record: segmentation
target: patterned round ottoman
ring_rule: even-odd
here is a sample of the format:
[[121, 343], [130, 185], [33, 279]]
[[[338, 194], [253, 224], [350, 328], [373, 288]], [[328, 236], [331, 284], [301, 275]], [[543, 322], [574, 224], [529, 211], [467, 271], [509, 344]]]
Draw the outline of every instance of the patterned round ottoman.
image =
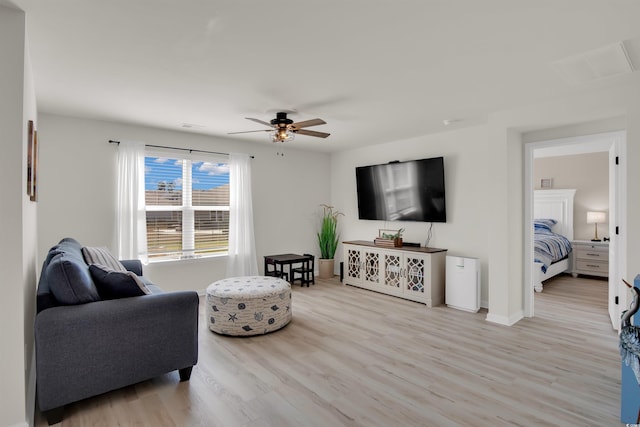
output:
[[220, 334], [238, 336], [248, 336], [268, 333], [280, 329], [289, 323], [292, 317], [291, 306], [291, 287], [289, 283], [277, 277], [256, 276], [226, 278], [215, 282], [206, 288], [207, 314], [209, 329]]

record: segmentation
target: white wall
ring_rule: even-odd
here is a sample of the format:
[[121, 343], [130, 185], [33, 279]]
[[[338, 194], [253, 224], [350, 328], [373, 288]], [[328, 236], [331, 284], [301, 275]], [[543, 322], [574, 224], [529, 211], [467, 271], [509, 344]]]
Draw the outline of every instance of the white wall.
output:
[[[626, 224], [621, 224], [620, 232], [625, 234], [627, 238], [626, 244], [627, 248], [626, 254], [627, 266], [627, 271], [622, 273], [622, 277], [632, 279], [640, 273], [640, 218], [638, 214], [640, 210], [640, 169], [637, 163], [640, 158], [640, 78], [637, 83], [627, 94], [627, 112], [626, 116], [627, 142], [627, 153], [621, 160], [627, 164], [626, 191], [627, 199]], [[626, 308], [631, 300], [629, 291], [625, 290], [627, 298], [622, 298], [620, 304]], [[636, 72], [639, 78], [640, 73]]]
[[[43, 260], [47, 250], [62, 238], [68, 236], [77, 238], [83, 245], [115, 247], [115, 217], [117, 145], [108, 143], [109, 139], [143, 141], [149, 144], [225, 152], [235, 151], [253, 154], [252, 174], [254, 221], [259, 268], [262, 269], [264, 255], [290, 252], [299, 253], [308, 252], [319, 254], [315, 236], [318, 225], [317, 216], [320, 204], [330, 201], [330, 158], [328, 154], [308, 152], [270, 144], [253, 144], [230, 139], [221, 139], [192, 133], [171, 131], [125, 124], [44, 114], [40, 114], [41, 155], [39, 230], [39, 261]], [[145, 274], [166, 290], [204, 290], [208, 284], [225, 276], [226, 257], [175, 262], [153, 263], [145, 267]], [[276, 151], [283, 148], [286, 156], [277, 156]]]
[[[23, 191], [22, 195], [23, 205], [22, 217], [23, 253], [23, 274], [24, 286], [23, 290], [24, 306], [24, 332], [26, 375], [25, 380], [27, 385], [26, 396], [26, 418], [29, 425], [33, 424], [36, 381], [34, 328], [36, 305], [36, 298], [37, 280], [40, 269], [37, 261], [38, 243], [38, 237], [37, 220], [39, 211], [37, 202], [29, 201], [26, 195], [27, 167], [23, 161]], [[28, 44], [28, 39], [25, 46], [25, 63], [23, 123], [33, 119], [35, 129], [38, 131], [37, 104]], [[27, 149], [28, 131], [23, 126], [23, 159], [27, 158]]]
[[[523, 133], [542, 135], [546, 129], [570, 128], [595, 122], [597, 128], [611, 118], [625, 117], [627, 135], [627, 155], [622, 161], [628, 161], [626, 194], [627, 202], [626, 250], [628, 261], [625, 276], [631, 278], [638, 274], [636, 260], [640, 258], [640, 223], [636, 213], [640, 208], [640, 168], [631, 167], [633, 160], [640, 158], [640, 72], [622, 79], [596, 85], [581, 95], [548, 101], [525, 107], [491, 113], [486, 125], [364, 148], [334, 154], [332, 160], [332, 204], [347, 215], [341, 219], [342, 240], [372, 240], [380, 228], [394, 228], [396, 224], [358, 220], [355, 184], [355, 166], [435, 156], [445, 156], [448, 223], [434, 225], [435, 235], [429, 246], [448, 248], [450, 254], [479, 257], [482, 263], [482, 301], [489, 307], [488, 320], [503, 324], [513, 324], [523, 317], [524, 305], [524, 168]], [[423, 223], [401, 223], [406, 229], [406, 240], [424, 243], [428, 227]], [[338, 257], [342, 257], [342, 247], [338, 247]]]
[[[430, 223], [418, 222], [391, 222], [362, 220], [358, 219], [355, 173], [356, 166], [384, 163], [395, 160], [408, 160], [444, 156], [447, 223], [433, 223], [433, 236], [428, 246], [448, 249], [448, 255], [480, 258], [482, 266], [482, 302], [485, 307], [487, 303], [487, 244], [492, 231], [485, 226], [488, 214], [486, 195], [494, 186], [487, 176], [486, 165], [488, 160], [486, 127], [479, 126], [464, 129], [352, 150], [334, 154], [332, 160], [332, 204], [346, 215], [340, 218], [341, 240], [374, 240], [380, 228], [391, 229], [405, 227], [403, 239], [409, 242], [419, 242], [424, 247]], [[343, 253], [341, 244], [335, 258], [342, 260]]]
[[[540, 182], [542, 178], [553, 178], [553, 187], [558, 189], [573, 188], [577, 189], [574, 201], [574, 238], [578, 240], [589, 240], [593, 238], [595, 229], [593, 224], [586, 224], [586, 211], [598, 211], [609, 212], [609, 157], [607, 152], [592, 153], [538, 158], [534, 160], [533, 183], [535, 189], [540, 189]], [[598, 224], [598, 237], [602, 238], [609, 235], [608, 230], [609, 226], [608, 221]]]
[[[602, 121], [608, 118], [624, 116], [626, 121], [627, 141], [627, 154], [620, 159], [627, 162], [626, 214], [628, 223], [620, 229], [626, 236], [625, 248], [628, 261], [626, 271], [621, 272], [623, 276], [632, 278], [638, 273], [636, 260], [640, 259], [640, 222], [636, 213], [640, 207], [640, 169], [633, 167], [634, 160], [640, 158], [640, 72], [620, 79], [604, 81], [579, 96], [556, 99], [521, 108], [495, 113], [489, 116], [490, 146], [496, 148], [489, 166], [495, 179], [503, 176], [508, 182], [524, 175], [522, 157], [501, 155], [505, 152], [522, 152], [522, 133], [592, 122]], [[514, 268], [508, 255], [522, 253], [524, 241], [522, 230], [512, 230], [492, 235], [489, 258], [489, 320], [510, 323], [517, 321], [520, 315], [518, 308], [523, 306], [523, 294], [514, 291], [525, 283], [522, 265]], [[507, 186], [497, 193], [491, 208], [507, 214], [493, 217], [493, 227], [497, 229], [507, 218], [523, 218], [522, 189]], [[621, 304], [626, 304], [626, 291], [620, 288]]]
[[[586, 122], [574, 123], [557, 127], [545, 128], [525, 132], [521, 135], [523, 143], [539, 142], [571, 138], [576, 138], [582, 136], [588, 136], [591, 144], [593, 135], [625, 130], [627, 126], [627, 121], [625, 116], [619, 116], [593, 120]], [[583, 144], [588, 141], [579, 140]], [[600, 145], [597, 146], [601, 149]]]
[[0, 354], [0, 366], [2, 382], [0, 401], [0, 426], [24, 426], [33, 421], [33, 383], [30, 379], [33, 350], [33, 323], [35, 300], [36, 219], [37, 205], [29, 201], [26, 191], [27, 120], [33, 120], [37, 125], [36, 106], [27, 47], [25, 37], [25, 16], [23, 12], [0, 5], [0, 91], [0, 124], [3, 154], [0, 158], [0, 175], [3, 184], [0, 188], [0, 222], [3, 226], [2, 241], [0, 248], [0, 270], [2, 274], [2, 297], [0, 301], [0, 340], [2, 347]]

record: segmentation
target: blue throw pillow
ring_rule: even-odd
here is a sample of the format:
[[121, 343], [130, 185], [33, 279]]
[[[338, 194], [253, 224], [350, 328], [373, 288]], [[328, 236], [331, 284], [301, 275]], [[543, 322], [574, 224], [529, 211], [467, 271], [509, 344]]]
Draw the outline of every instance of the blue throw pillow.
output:
[[46, 268], [46, 278], [51, 292], [60, 304], [69, 305], [82, 304], [90, 302], [99, 301], [100, 297], [96, 288], [92, 280], [87, 267], [83, 262], [66, 253], [62, 253], [54, 256], [51, 260]]
[[125, 272], [117, 271], [105, 266], [97, 264], [93, 264], [89, 266], [89, 270], [102, 299], [114, 299], [132, 297], [145, 295], [151, 293], [141, 279], [135, 273], [128, 271]]
[[552, 230], [552, 227], [558, 222], [554, 219], [535, 219], [534, 222], [534, 228], [537, 229], [545, 229]]

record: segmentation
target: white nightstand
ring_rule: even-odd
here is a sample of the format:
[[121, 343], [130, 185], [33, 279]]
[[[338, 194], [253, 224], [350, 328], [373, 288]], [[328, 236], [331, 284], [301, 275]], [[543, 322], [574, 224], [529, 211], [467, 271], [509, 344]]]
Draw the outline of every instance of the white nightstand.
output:
[[603, 277], [608, 277], [609, 267], [608, 268], [609, 250], [609, 242], [598, 242], [579, 240], [572, 241], [573, 248], [572, 255], [572, 274], [574, 278], [579, 274]]

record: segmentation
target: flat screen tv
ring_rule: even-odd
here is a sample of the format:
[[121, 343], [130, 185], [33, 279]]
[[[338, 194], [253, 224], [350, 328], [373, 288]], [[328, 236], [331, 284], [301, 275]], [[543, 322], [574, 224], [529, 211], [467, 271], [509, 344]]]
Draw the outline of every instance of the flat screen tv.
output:
[[356, 172], [358, 207], [359, 218], [369, 220], [402, 221], [446, 222], [445, 186], [444, 177], [444, 162], [443, 157], [425, 159], [357, 167]]

